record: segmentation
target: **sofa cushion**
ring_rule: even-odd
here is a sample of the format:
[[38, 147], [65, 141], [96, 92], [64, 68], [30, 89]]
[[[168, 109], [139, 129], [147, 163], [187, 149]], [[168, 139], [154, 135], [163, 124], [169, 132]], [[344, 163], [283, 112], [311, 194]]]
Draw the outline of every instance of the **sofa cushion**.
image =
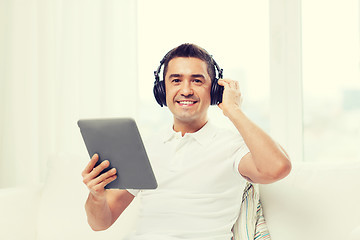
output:
[[40, 192], [40, 187], [25, 187], [27, 188], [22, 188], [0, 189], [0, 239], [8, 240], [12, 240], [35, 239], [36, 235], [36, 221], [33, 220], [37, 217], [38, 204]]
[[313, 240], [324, 239], [331, 240], [348, 239], [350, 233], [356, 226], [360, 225], [360, 220], [359, 216], [360, 212], [360, 193], [357, 188], [360, 182], [360, 162], [352, 163], [303, 163], [293, 163], [293, 169], [289, 176], [282, 180], [273, 184], [263, 185], [260, 187], [261, 195], [261, 199], [264, 209], [264, 214], [273, 240], [304, 240], [302, 239]]
[[360, 225], [354, 229], [350, 232], [349, 237], [347, 240], [359, 240], [360, 238]]
[[133, 207], [129, 207], [112, 227], [105, 231], [101, 232], [96, 232], [92, 231], [87, 222], [86, 213], [84, 207], [88, 194], [88, 190], [82, 181], [81, 173], [90, 159], [85, 155], [67, 154], [63, 153], [51, 158], [49, 162], [48, 174], [41, 198], [38, 222], [38, 240], [83, 239], [91, 240], [106, 239], [120, 239], [129, 232], [132, 227], [134, 215], [129, 213]]

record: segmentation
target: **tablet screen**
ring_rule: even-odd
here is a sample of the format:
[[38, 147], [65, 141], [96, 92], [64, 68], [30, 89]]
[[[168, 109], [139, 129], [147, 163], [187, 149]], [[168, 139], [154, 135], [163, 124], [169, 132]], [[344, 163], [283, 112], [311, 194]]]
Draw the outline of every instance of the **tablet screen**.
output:
[[90, 157], [91, 157], [96, 153], [100, 156], [96, 166], [106, 159], [110, 162], [110, 166], [102, 172], [105, 172], [112, 168], [116, 168], [117, 172], [117, 178], [112, 182], [108, 184], [105, 188], [132, 189], [154, 189], [157, 187], [157, 183], [137, 126], [135, 120], [131, 118], [106, 118], [102, 119], [79, 119], [78, 124], [84, 141]]

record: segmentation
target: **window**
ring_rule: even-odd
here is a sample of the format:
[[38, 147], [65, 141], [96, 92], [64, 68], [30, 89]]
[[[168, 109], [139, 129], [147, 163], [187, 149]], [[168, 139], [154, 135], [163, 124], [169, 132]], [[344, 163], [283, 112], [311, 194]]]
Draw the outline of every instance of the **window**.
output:
[[360, 61], [359, 52], [359, 0], [342, 1], [310, 0], [302, 0], [302, 27], [303, 73], [304, 125], [304, 161], [355, 161], [360, 159], [359, 147], [360, 141], [360, 80], [359, 67]]
[[[138, 40], [139, 72], [139, 122], [145, 133], [150, 133], [157, 125], [168, 124], [172, 121], [170, 113], [167, 108], [161, 108], [157, 105], [152, 92], [154, 79], [153, 72], [159, 65], [160, 59], [171, 49], [185, 42], [194, 43], [204, 48], [209, 52], [224, 71], [224, 77], [239, 81], [241, 90], [244, 97], [243, 106], [244, 111], [259, 125], [269, 131], [269, 25], [268, 21], [269, 17], [268, 1], [251, 1], [227, 0], [215, 5], [213, 1], [203, 0], [194, 1], [190, 0], [180, 1], [155, 0], [151, 1], [138, 0]], [[225, 120], [217, 106], [211, 106], [209, 114], [212, 121], [228, 126], [231, 122]]]

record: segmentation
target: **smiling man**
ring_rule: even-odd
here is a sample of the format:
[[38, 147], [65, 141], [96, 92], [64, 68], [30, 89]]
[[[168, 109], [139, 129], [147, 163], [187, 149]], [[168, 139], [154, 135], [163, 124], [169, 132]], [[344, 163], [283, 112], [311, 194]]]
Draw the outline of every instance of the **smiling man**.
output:
[[[128, 239], [133, 240], [146, 240], [150, 239], [165, 240], [177, 240], [182, 239], [195, 240], [230, 240], [232, 236], [232, 228], [239, 214], [242, 195], [246, 181], [263, 184], [275, 182], [287, 176], [291, 168], [291, 164], [284, 150], [245, 115], [241, 108], [241, 95], [237, 81], [216, 78], [215, 70], [221, 71], [216, 63], [204, 49], [192, 44], [182, 44], [168, 53], [155, 73], [156, 79], [154, 87], [155, 98], [161, 106], [167, 106], [173, 115], [173, 123], [150, 139], [146, 146], [148, 153], [159, 187], [154, 190], [105, 190], [104, 186], [116, 178], [116, 171], [112, 170], [99, 175], [102, 170], [108, 166], [108, 161], [94, 168], [98, 158], [95, 154], [83, 172], [84, 182], [90, 191], [86, 206], [89, 224], [95, 230], [104, 230], [111, 226], [136, 196], [141, 199], [141, 205], [138, 224], [135, 234]], [[207, 115], [209, 105], [218, 105], [222, 112], [234, 125], [238, 131], [225, 130], [212, 124]], [[162, 65], [164, 65], [163, 80], [159, 80], [158, 74]]]
[[210, 105], [210, 99], [211, 79], [207, 71], [207, 66], [205, 62], [200, 59], [196, 58], [177, 57], [170, 61], [167, 67], [167, 72], [165, 76], [166, 102], [167, 106], [174, 116], [174, 130], [177, 132], [181, 132], [184, 134], [187, 132], [195, 132], [207, 123], [207, 111]]

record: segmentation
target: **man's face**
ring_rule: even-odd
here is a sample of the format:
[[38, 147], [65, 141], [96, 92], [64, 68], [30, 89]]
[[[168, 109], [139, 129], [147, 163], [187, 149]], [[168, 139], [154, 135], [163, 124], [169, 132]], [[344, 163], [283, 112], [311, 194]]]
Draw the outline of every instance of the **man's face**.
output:
[[207, 111], [211, 101], [210, 100], [211, 80], [207, 70], [207, 64], [203, 61], [197, 58], [179, 57], [171, 59], [168, 65], [165, 78], [166, 100], [167, 105], [174, 116], [174, 122], [178, 121], [185, 123], [205, 124], [207, 120]]

